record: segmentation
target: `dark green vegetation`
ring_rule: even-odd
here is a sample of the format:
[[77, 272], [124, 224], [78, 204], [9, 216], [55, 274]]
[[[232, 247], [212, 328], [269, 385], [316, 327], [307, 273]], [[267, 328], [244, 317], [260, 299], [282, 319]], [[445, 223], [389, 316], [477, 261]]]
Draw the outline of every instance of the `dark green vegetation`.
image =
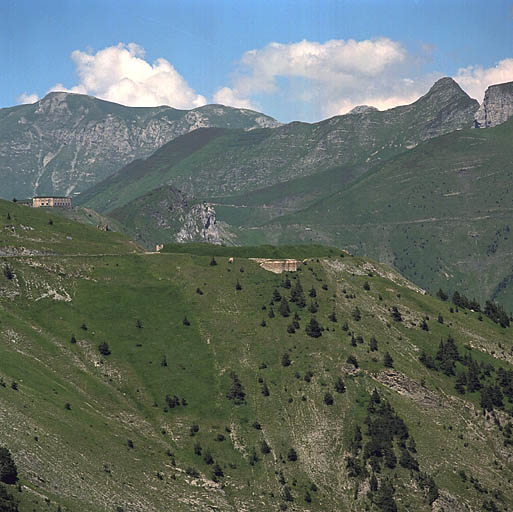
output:
[[9, 199], [13, 197], [21, 198], [47, 194], [68, 194], [82, 191], [108, 176], [134, 159], [145, 157], [170, 140], [199, 127], [222, 127], [245, 130], [251, 128], [280, 125], [274, 119], [253, 111], [216, 105], [208, 105], [191, 110], [179, 110], [166, 106], [146, 108], [140, 107], [128, 107], [83, 95], [52, 92], [34, 104], [0, 109], [0, 196]]
[[[0, 444], [11, 453], [20, 486], [5, 483], [6, 495], [15, 497], [21, 512], [44, 509], [69, 511], [160, 510], [392, 510], [454, 510], [506, 510], [513, 506], [511, 451], [511, 378], [513, 355], [511, 332], [487, 316], [422, 293], [389, 267], [335, 250], [290, 246], [288, 255], [307, 259], [297, 272], [274, 275], [229, 247], [214, 255], [202, 246], [161, 254], [130, 253], [132, 246], [120, 235], [77, 224], [59, 217], [48, 223], [49, 213], [0, 202], [2, 241], [2, 266], [10, 271], [0, 275]], [[35, 248], [47, 248], [55, 238], [55, 255], [35, 255]], [[256, 254], [282, 255], [285, 249], [254, 248]], [[461, 389], [456, 388], [458, 378], [472, 366], [474, 370]], [[419, 360], [424, 353], [434, 359], [432, 369]], [[468, 387], [476, 375], [482, 389]], [[31, 242], [32, 254], [20, 250]], [[10, 501], [0, 489], [0, 503]]]

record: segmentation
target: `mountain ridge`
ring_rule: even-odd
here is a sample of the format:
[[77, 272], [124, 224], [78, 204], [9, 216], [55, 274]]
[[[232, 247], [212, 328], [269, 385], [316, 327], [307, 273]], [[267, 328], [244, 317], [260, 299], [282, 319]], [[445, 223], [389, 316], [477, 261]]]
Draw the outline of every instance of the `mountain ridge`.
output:
[[[245, 193], [316, 174], [337, 167], [343, 170], [339, 177], [339, 186], [365, 172], [375, 163], [414, 146], [423, 140], [470, 125], [478, 106], [452, 79], [442, 79], [435, 84], [427, 94], [410, 105], [397, 107], [383, 112], [375, 110], [335, 117], [313, 124], [294, 122], [271, 130], [259, 129], [244, 133], [228, 131], [186, 158], [176, 164], [172, 153], [167, 165], [164, 149], [140, 163], [144, 176], [137, 182], [129, 179], [127, 187], [141, 194], [168, 183], [195, 197], [208, 200], [212, 198]], [[109, 181], [102, 183], [79, 199], [80, 203], [102, 212], [122, 206], [124, 201], [134, 199], [133, 195], [123, 192], [123, 181], [128, 169], [122, 168], [112, 177], [117, 183], [116, 188], [109, 190]], [[185, 145], [189, 135], [181, 139]]]
[[89, 96], [60, 92], [53, 92], [33, 104], [0, 109], [0, 177], [2, 181], [0, 196], [4, 198], [23, 197], [47, 194], [67, 195], [84, 190], [131, 161], [148, 155], [173, 138], [203, 126], [230, 126], [242, 129], [280, 125], [274, 119], [253, 111], [215, 105], [209, 105], [187, 111], [165, 106], [155, 107], [128, 107]]

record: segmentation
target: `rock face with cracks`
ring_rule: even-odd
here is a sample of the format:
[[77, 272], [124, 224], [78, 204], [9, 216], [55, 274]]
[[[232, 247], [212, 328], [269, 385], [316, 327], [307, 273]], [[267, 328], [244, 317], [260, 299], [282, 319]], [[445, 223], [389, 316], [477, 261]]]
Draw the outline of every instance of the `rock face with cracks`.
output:
[[487, 128], [496, 126], [505, 122], [513, 115], [513, 82], [508, 82], [489, 86], [485, 93], [484, 99], [476, 115], [476, 120], [481, 128]]

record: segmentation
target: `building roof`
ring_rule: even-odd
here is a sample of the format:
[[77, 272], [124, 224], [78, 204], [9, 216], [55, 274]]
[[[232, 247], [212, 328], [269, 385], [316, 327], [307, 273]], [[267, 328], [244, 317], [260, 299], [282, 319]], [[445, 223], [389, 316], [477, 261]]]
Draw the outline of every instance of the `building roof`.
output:
[[57, 196], [49, 195], [47, 196], [34, 196], [33, 199], [71, 199], [70, 197], [66, 196]]

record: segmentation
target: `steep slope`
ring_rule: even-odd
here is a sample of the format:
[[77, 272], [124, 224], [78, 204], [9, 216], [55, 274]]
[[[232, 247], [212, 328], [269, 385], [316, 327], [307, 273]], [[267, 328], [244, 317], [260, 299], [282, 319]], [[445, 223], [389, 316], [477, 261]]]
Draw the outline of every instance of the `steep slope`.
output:
[[487, 88], [483, 101], [476, 115], [476, 120], [481, 128], [487, 128], [496, 126], [503, 123], [513, 116], [513, 82], [499, 84], [493, 85]]
[[105, 178], [124, 165], [135, 159], [147, 156], [168, 141], [200, 127], [219, 126], [246, 130], [255, 128], [280, 125], [273, 118], [249, 110], [232, 108], [219, 105], [209, 105], [188, 111], [175, 109], [165, 106], [150, 108], [138, 108], [128, 107], [82, 95], [54, 92], [33, 104], [0, 109], [0, 197], [7, 198], [49, 194], [70, 194], [82, 191]]
[[[111, 179], [101, 183], [79, 200], [83, 203], [101, 212], [107, 212], [157, 187], [170, 184], [195, 197], [203, 199], [244, 194], [287, 183], [293, 180], [316, 176], [323, 172], [331, 172], [335, 177], [335, 186], [339, 188], [364, 172], [373, 164], [412, 147], [426, 139], [471, 125], [478, 103], [472, 99], [449, 77], [438, 81], [427, 94], [412, 104], [381, 112], [373, 109], [365, 109], [343, 116], [338, 116], [316, 124], [292, 123], [273, 129], [254, 130], [250, 132], [228, 131], [212, 140], [186, 157], [176, 160], [176, 152], [180, 143], [188, 147], [190, 134], [171, 144], [137, 165], [137, 174], [129, 166], [118, 171]], [[299, 193], [298, 204], [324, 193], [315, 186], [306, 199]]]
[[108, 217], [114, 219], [122, 226], [123, 231], [140, 244], [152, 249], [158, 244], [162, 244], [170, 242], [196, 242], [221, 243], [221, 235], [216, 220], [216, 213], [214, 208], [208, 203], [196, 201], [171, 186], [157, 189], [111, 212]]
[[[510, 230], [513, 226], [513, 207], [511, 193], [513, 150], [511, 143], [513, 135], [513, 120], [486, 130], [464, 130], [429, 141], [406, 153], [390, 160], [349, 188], [334, 194], [298, 214], [282, 218], [260, 230], [260, 237], [269, 242], [316, 241], [341, 245], [358, 254], [365, 254], [394, 265], [406, 276], [421, 286], [434, 292], [440, 287], [460, 290], [482, 302], [490, 298], [500, 300], [509, 310], [513, 310], [513, 300], [511, 255], [513, 248]], [[247, 230], [239, 234], [241, 242], [253, 243], [257, 236], [255, 230]]]
[[[384, 265], [327, 249], [324, 256], [316, 247], [296, 271], [281, 276], [261, 269], [259, 262], [237, 256], [229, 263], [229, 248], [212, 263], [203, 246], [185, 253], [105, 255], [106, 249], [87, 256], [10, 257], [2, 263], [9, 268], [0, 281], [0, 444], [8, 448], [17, 466], [21, 493], [6, 486], [20, 502], [20, 512], [61, 507], [62, 511], [163, 510], [190, 511], [367, 510], [482, 510], [506, 510], [513, 505], [511, 454], [512, 347], [510, 328], [501, 328], [485, 315], [460, 309], [429, 296]], [[46, 238], [46, 225], [24, 215], [45, 213], [17, 208], [15, 224], [32, 225], [34, 237]], [[0, 201], [0, 219], [12, 205]], [[305, 248], [290, 248], [290, 255], [305, 255]], [[291, 316], [286, 315], [280, 296], [287, 300]]]

